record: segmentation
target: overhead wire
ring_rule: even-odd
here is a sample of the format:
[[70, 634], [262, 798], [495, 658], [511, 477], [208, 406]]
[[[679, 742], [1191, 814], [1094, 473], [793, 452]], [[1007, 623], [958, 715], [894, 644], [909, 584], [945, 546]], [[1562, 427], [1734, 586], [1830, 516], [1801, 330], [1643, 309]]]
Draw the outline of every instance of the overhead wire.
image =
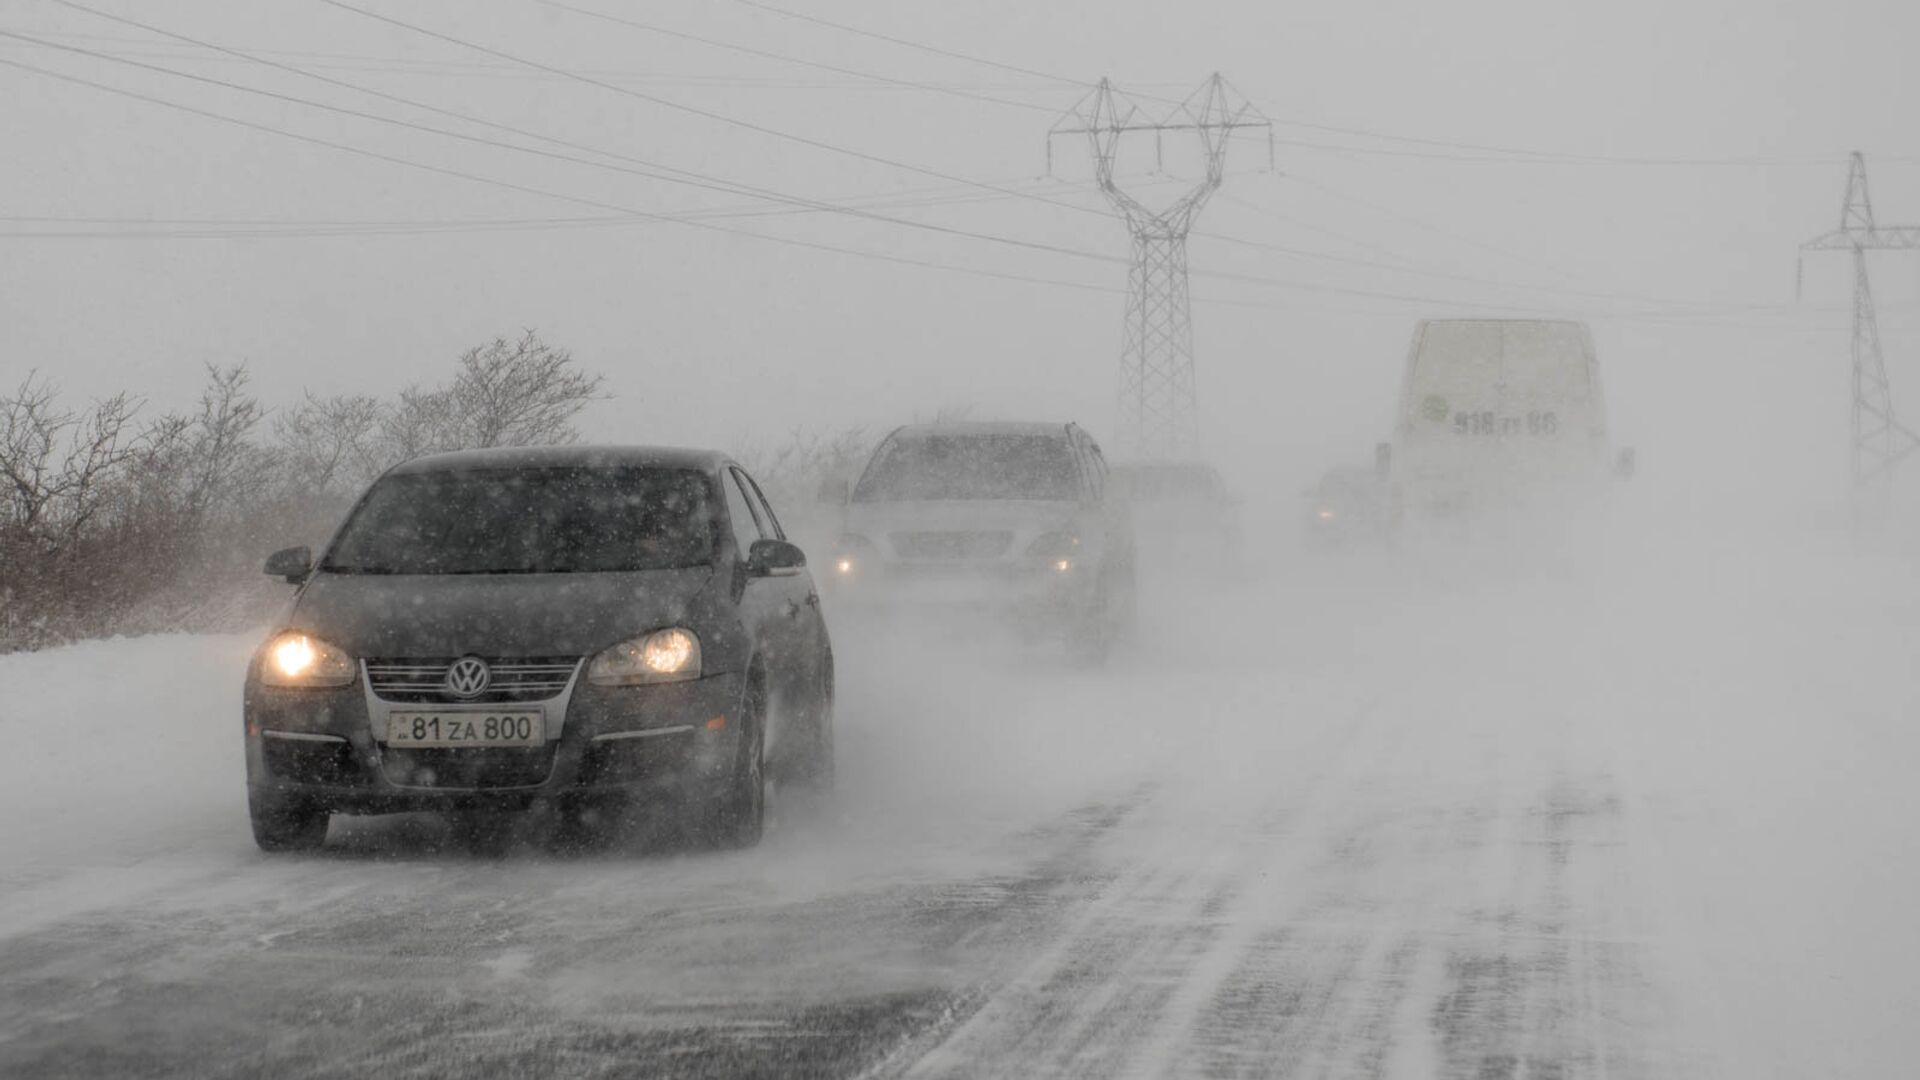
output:
[[[297, 135], [293, 133], [267, 128], [261, 125], [252, 125], [237, 119], [177, 105], [178, 104], [150, 98], [144, 98], [170, 107], [185, 108], [190, 112], [197, 112], [202, 115], [250, 126], [263, 130], [275, 130], [279, 133], [317, 143], [321, 145], [356, 153], [361, 153], [385, 160], [427, 169], [445, 174], [488, 183], [495, 183], [517, 190], [553, 197], [566, 198], [576, 202], [583, 202], [589, 205], [611, 205], [594, 203], [590, 200], [580, 200], [576, 198], [525, 186], [501, 182], [494, 179], [429, 165], [367, 151], [363, 149]], [[1409, 302], [1429, 303], [1438, 302], [1433, 298], [1400, 293], [1346, 288], [1321, 284], [1295, 282], [1249, 275], [1215, 272], [1202, 272], [1197, 276], [1213, 277], [1225, 280], [1254, 284], [1272, 285], [1284, 288], [1310, 292], [1316, 292]], [[925, 260], [911, 260], [870, 252], [802, 241], [797, 241], [784, 237], [772, 237], [765, 234], [754, 233], [743, 230], [727, 230], [754, 237], [788, 243], [798, 243], [805, 246], [846, 254], [886, 259], [899, 262], [906, 262], [916, 265], [929, 266], [939, 269], [957, 270], [961, 272], [984, 273], [989, 276], [1012, 277], [1017, 280], [1038, 281], [1045, 283], [1066, 285], [1077, 288], [1093, 287], [1080, 283], [1062, 282], [1051, 279], [1040, 279], [1030, 278], [1024, 275], [1009, 275], [967, 267], [957, 267], [947, 264], [931, 263]], [[322, 2], [367, 16], [384, 22], [388, 22], [432, 37], [473, 48], [481, 52], [502, 57], [517, 63], [530, 65], [538, 69], [550, 71], [571, 78], [580, 79], [576, 74], [566, 72], [562, 69], [554, 68], [497, 51], [430, 30], [405, 23], [334, 0], [322, 0]], [[277, 95], [270, 91], [262, 91], [257, 88], [247, 87], [236, 84], [230, 84], [220, 80], [210, 80], [219, 84], [254, 93], [261, 93], [290, 100], [297, 100], [302, 103], [349, 113], [357, 116], [382, 122], [397, 123], [422, 129], [438, 134], [456, 138], [474, 138], [460, 133], [448, 132], [442, 129], [430, 128], [423, 126], [362, 113], [354, 110], [343, 110], [336, 107], [306, 101], [302, 99], [288, 99], [286, 95]], [[995, 237], [990, 234], [973, 233], [966, 230], [953, 230], [938, 226], [931, 226], [937, 231], [945, 231], [980, 239], [989, 239], [1001, 242], [1010, 242], [1020, 246], [1033, 247], [1061, 254], [1067, 254], [1083, 257], [1097, 258], [1109, 262], [1120, 262], [1125, 260], [1072, 249], [1062, 248], [1056, 245], [1039, 245], [1004, 237]], [[900, 167], [955, 181], [962, 186], [979, 188], [994, 191], [1006, 197], [1025, 198], [1033, 198], [1031, 194], [1001, 187], [1001, 186], [959, 177], [952, 177], [947, 174], [885, 159], [878, 159]], [[810, 140], [803, 136], [794, 136], [789, 133], [780, 132], [747, 122], [700, 110], [655, 98], [651, 95], [635, 95], [647, 100], [659, 100], [671, 107], [683, 108], [701, 115], [707, 115], [724, 122], [733, 123], [755, 130], [766, 131], [780, 137], [793, 139], [812, 145], [816, 144], [816, 140]], [[1366, 266], [1364, 261], [1341, 259], [1335, 256], [1329, 256], [1324, 253], [1310, 252], [1278, 245], [1262, 244], [1256, 241], [1237, 241], [1248, 246], [1269, 248], [1278, 251], [1313, 258], [1331, 258], [1337, 261], [1354, 261]], [[692, 220], [668, 215], [656, 214], [620, 207], [613, 207], [625, 215], [641, 216], [650, 220], [667, 221], [680, 221], [691, 224]], [[16, 64], [12, 66], [20, 67], [76, 82], [117, 93], [126, 93], [115, 88], [70, 77], [25, 65]], [[1498, 287], [1516, 286], [1518, 283], [1507, 283], [1481, 279], [1474, 279], [1459, 275], [1435, 275], [1450, 277], [1473, 283], [1492, 285]], [[127, 20], [117, 20], [182, 40], [194, 41], [183, 36]], [[1547, 309], [1525, 308], [1515, 305], [1493, 304], [1479, 304], [1489, 309], [1538, 311]], [[188, 74], [152, 65], [135, 64], [135, 65], [182, 77], [199, 78]], [[338, 80], [332, 80], [322, 76], [311, 76], [362, 92], [379, 93]], [[482, 140], [494, 145], [524, 152], [543, 153], [529, 148], [499, 143], [489, 140]], [[497, 127], [501, 127], [490, 122], [456, 113], [451, 113], [445, 110], [438, 110], [469, 121]], [[736, 185], [731, 182], [723, 182], [724, 186], [719, 189], [736, 192], [752, 191], [743, 185]], [[926, 223], [914, 222], [909, 220], [885, 218], [880, 219], [899, 224], [905, 224], [917, 227], [927, 227]], [[54, 0], [67, 6], [91, 12], [93, 10], [67, 0]], [[273, 66], [286, 68], [300, 74], [312, 75], [306, 72], [270, 61], [261, 61]], [[1596, 294], [1623, 299], [1645, 300], [1650, 298], [1631, 297], [1621, 294]], [[197, 42], [193, 42], [224, 52], [237, 53], [237, 50], [229, 50], [224, 47]], [[508, 129], [524, 136], [546, 139], [546, 137], [531, 133], [522, 132], [517, 129]], [[1041, 199], [1056, 205], [1065, 205], [1077, 210], [1086, 210], [1086, 208], [1060, 203], [1056, 200]], [[587, 162], [566, 158], [561, 154], [562, 160], [573, 160], [582, 164], [591, 164], [601, 167], [606, 167], [603, 163]], [[102, 58], [113, 60], [122, 59], [85, 50], [73, 50], [102, 56]], [[852, 154], [856, 156], [867, 156], [858, 151], [852, 151], [836, 147], [838, 151]], [[404, 103], [426, 108], [436, 108], [402, 99], [397, 99]], [[845, 207], [819, 206], [819, 209], [831, 209], [847, 212]], [[623, 93], [627, 92], [622, 88], [610, 86], [606, 88]], [[593, 153], [605, 154], [606, 152], [591, 148], [583, 148]], [[1665, 304], [1681, 303], [1655, 299], [1653, 302]], [[749, 6], [761, 7], [774, 10], [767, 5], [749, 3]], [[1039, 74], [1053, 79], [1058, 77], [1022, 70], [1027, 74]], [[1397, 269], [1390, 267], [1377, 267], [1390, 270]], [[657, 176], [649, 176], [653, 179], [664, 179]], [[784, 196], [776, 195], [777, 198], [792, 198]], [[594, 80], [582, 80], [600, 84]], [[1236, 241], [1238, 238], [1223, 238]], [[44, 41], [38, 44], [51, 44]], [[107, 18], [116, 18], [107, 14]], [[10, 35], [18, 38], [22, 35]], [[1101, 291], [1119, 291], [1105, 289]], [[785, 15], [794, 13], [781, 12]], [[1097, 213], [1100, 211], [1087, 211]], [[490, 227], [483, 225], [479, 227]]]
[[582, 16], [681, 40], [687, 40], [713, 48], [814, 68], [897, 87], [937, 93], [1004, 106], [1053, 114], [1059, 111], [1048, 106], [996, 97], [989, 95], [885, 76], [733, 43], [576, 6], [559, 0], [536, 0], [543, 5]]
[[431, 164], [262, 124], [2, 57], [0, 65], [36, 73], [50, 78], [157, 105], [233, 125], [363, 157], [536, 196], [551, 198], [609, 211], [785, 245], [983, 277], [1101, 292], [1125, 292], [1111, 287], [945, 263], [760, 232], [657, 213], [534, 187], [462, 170]]
[[[0, 29], [0, 37], [10, 38], [181, 78], [318, 109], [449, 138], [672, 183], [685, 184], [733, 194], [748, 194], [824, 212], [838, 213], [924, 231], [1026, 249], [1109, 262], [1123, 262], [1123, 259], [1059, 245], [898, 217], [715, 179], [697, 180], [548, 151], [338, 106], [104, 53], [94, 50], [44, 40]], [[997, 185], [968, 182], [1010, 197], [1033, 198], [1031, 193]], [[1050, 203], [1079, 210], [1089, 209], [1049, 198]], [[1103, 211], [1088, 210], [1102, 216], [1111, 216]], [[317, 76], [329, 82], [339, 82], [324, 76]], [[53, 0], [65, 4], [71, 0]], [[269, 61], [272, 66], [286, 66]]]
[[[808, 249], [975, 276], [1123, 295], [1124, 288], [967, 266], [764, 233], [643, 210], [526, 185], [278, 128], [2, 57], [2, 65], [249, 129], [380, 161], [527, 194], [566, 201], [602, 210]], [[1299, 292], [1426, 304], [1459, 304], [1427, 296], [1285, 280], [1228, 272], [1210, 271], [1195, 275], [1236, 283], [1276, 287]], [[1504, 303], [1473, 302], [1476, 309], [1558, 315], [1562, 310]], [[1209, 296], [1203, 302], [1253, 308], [1273, 308], [1273, 304]], [[1632, 312], [1612, 312], [1606, 316], [1629, 321], [1644, 317]], [[1080, 252], [1082, 256], [1115, 263], [1128, 260]]]
[[[1007, 190], [985, 182], [757, 123], [712, 110], [636, 90], [484, 45], [339, 0], [316, 0], [322, 4], [440, 41], [565, 77], [572, 80], [669, 109], [792, 143], [851, 158], [944, 180], [1003, 192]], [[1032, 195], [1024, 195], [1031, 200], [1109, 218], [1109, 213]]]

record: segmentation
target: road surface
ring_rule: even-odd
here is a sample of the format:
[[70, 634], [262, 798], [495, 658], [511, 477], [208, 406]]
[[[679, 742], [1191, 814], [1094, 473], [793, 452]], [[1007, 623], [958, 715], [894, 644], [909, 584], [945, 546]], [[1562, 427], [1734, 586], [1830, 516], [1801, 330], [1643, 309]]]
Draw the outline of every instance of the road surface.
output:
[[431, 816], [338, 820], [324, 855], [270, 858], [251, 848], [245, 821], [236, 705], [249, 636], [118, 640], [1, 659], [0, 766], [0, 1076], [1527, 1077], [1896, 1076], [1920, 1045], [1905, 1023], [1918, 1005], [1913, 796], [1904, 783], [1920, 687], [1899, 632], [1920, 608], [1920, 577], [1821, 549], [1741, 557], [1708, 543], [1631, 546], [1578, 559], [1424, 551], [1327, 553], [1248, 580], [1150, 588], [1137, 640], [1101, 672], [1027, 655], [981, 631], [841, 625], [841, 786], [827, 803], [783, 802], [761, 848], [715, 855], [636, 843], [587, 855], [466, 853]]

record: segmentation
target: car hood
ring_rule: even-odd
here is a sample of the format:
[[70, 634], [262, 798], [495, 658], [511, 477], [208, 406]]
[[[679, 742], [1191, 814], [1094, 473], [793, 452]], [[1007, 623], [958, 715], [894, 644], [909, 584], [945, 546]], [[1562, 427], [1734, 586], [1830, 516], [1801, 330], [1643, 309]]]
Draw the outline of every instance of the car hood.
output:
[[707, 591], [715, 576], [711, 567], [620, 573], [496, 575], [314, 575], [300, 595], [288, 620], [289, 628], [303, 630], [361, 657], [448, 657], [473, 653], [490, 657], [581, 656], [665, 625], [698, 624], [712, 603]]

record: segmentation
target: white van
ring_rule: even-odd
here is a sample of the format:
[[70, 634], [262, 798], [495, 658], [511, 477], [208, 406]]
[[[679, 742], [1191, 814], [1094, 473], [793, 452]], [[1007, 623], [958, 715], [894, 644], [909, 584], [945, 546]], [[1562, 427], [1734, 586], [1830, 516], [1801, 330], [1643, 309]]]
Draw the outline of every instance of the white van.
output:
[[1424, 320], [1416, 331], [1408, 357], [1390, 461], [1391, 473], [1412, 509], [1431, 512], [1455, 512], [1529, 505], [1543, 500], [1588, 495], [1603, 486], [1610, 473], [1631, 470], [1632, 452], [1623, 452], [1615, 463], [1609, 441], [1604, 400], [1591, 333], [1585, 324], [1571, 320]]

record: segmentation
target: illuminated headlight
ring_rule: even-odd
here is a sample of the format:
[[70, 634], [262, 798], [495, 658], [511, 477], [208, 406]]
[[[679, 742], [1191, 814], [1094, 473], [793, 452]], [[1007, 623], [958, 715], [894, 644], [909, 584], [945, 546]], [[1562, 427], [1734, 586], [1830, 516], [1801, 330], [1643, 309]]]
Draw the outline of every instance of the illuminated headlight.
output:
[[355, 665], [351, 657], [337, 647], [301, 632], [286, 632], [271, 640], [265, 648], [260, 670], [262, 683], [272, 686], [312, 688], [335, 688], [349, 686], [354, 680]]
[[1322, 509], [1318, 511], [1318, 520], [1327, 521], [1333, 520], [1336, 516], [1335, 511], [1330, 509]]
[[877, 552], [871, 542], [859, 535], [845, 533], [836, 542], [832, 565], [835, 576], [842, 579], [852, 578], [866, 566], [873, 562]]
[[591, 683], [604, 686], [628, 686], [685, 681], [699, 678], [701, 674], [701, 653], [699, 640], [691, 631], [680, 628], [668, 628], [612, 646], [595, 656], [589, 665], [587, 676]]
[[1052, 563], [1052, 567], [1055, 572], [1063, 574], [1071, 571], [1075, 565], [1072, 559], [1061, 558], [1056, 560]]

